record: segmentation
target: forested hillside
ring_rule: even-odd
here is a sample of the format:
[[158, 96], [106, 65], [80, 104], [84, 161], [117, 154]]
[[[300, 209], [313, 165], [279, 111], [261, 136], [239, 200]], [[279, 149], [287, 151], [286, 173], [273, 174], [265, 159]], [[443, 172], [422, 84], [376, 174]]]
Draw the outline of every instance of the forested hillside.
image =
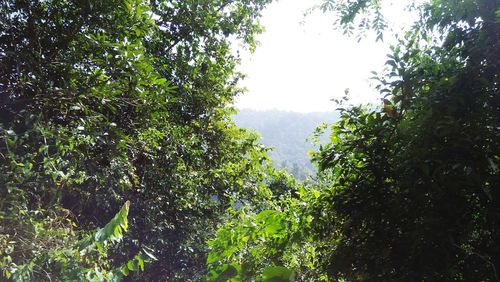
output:
[[[259, 136], [234, 124], [234, 99], [245, 92], [237, 86], [243, 75], [235, 70], [240, 61], [232, 45], [239, 44], [250, 50], [257, 48], [256, 36], [263, 31], [258, 19], [270, 0], [147, 1], [143, 0], [5, 0], [0, 3], [0, 281], [448, 281], [499, 281], [500, 263], [500, 13], [498, 0], [435, 0], [409, 3], [408, 8], [418, 15], [413, 25], [395, 38], [382, 73], [372, 74], [382, 99], [380, 105], [350, 105], [348, 95], [338, 103], [338, 120], [330, 126], [328, 140], [311, 155], [318, 171], [310, 181], [302, 182], [270, 165], [266, 147], [259, 144]], [[391, 36], [381, 0], [322, 0], [320, 5], [310, 8], [335, 18], [335, 27], [361, 39], [365, 33], [374, 33], [378, 41]], [[298, 139], [302, 123], [314, 123], [302, 115], [294, 121], [280, 122], [288, 139]], [[289, 114], [273, 113], [269, 118], [278, 121]]]
[[[339, 115], [334, 112], [314, 113], [302, 113], [281, 111], [275, 110], [261, 111], [246, 109], [241, 109], [234, 117], [236, 125], [245, 128], [256, 130], [261, 137], [261, 143], [273, 149], [268, 153], [275, 167], [280, 168], [285, 168], [299, 180], [303, 180], [308, 176], [313, 175], [317, 171], [312, 164], [308, 152], [314, 150], [318, 147], [313, 144], [314, 133], [317, 127], [323, 124], [331, 124], [339, 119]], [[329, 135], [327, 130], [320, 138], [320, 143], [325, 144], [329, 139]]]

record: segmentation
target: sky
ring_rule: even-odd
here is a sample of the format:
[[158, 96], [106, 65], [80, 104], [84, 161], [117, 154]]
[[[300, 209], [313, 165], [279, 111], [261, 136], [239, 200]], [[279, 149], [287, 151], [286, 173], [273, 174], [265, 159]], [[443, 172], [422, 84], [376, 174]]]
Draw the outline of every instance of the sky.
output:
[[[298, 112], [322, 112], [335, 110], [336, 104], [330, 99], [342, 97], [347, 87], [351, 103], [376, 103], [380, 99], [368, 77], [372, 77], [371, 71], [381, 71], [389, 53], [389, 43], [375, 42], [375, 38], [369, 36], [358, 43], [356, 38], [343, 35], [341, 30], [336, 30], [333, 25], [333, 14], [323, 14], [319, 10], [304, 18], [304, 12], [318, 1], [304, 0], [280, 0], [272, 3], [263, 12], [261, 23], [265, 29], [264, 33], [258, 36], [259, 45], [253, 54], [241, 50], [242, 62], [239, 70], [248, 76], [239, 84], [247, 89], [247, 93], [238, 97], [235, 104], [238, 109], [248, 108], [259, 110], [269, 110], [273, 109]], [[401, 0], [384, 6], [386, 18], [394, 19], [389, 24], [400, 30], [411, 22], [411, 16], [402, 14]]]

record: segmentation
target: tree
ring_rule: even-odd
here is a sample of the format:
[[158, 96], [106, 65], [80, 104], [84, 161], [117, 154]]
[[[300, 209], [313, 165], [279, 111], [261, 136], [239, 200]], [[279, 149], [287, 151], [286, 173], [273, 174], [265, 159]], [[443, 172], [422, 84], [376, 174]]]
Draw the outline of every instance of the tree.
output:
[[[13, 236], [19, 223], [19, 214], [36, 214], [70, 222], [78, 234], [88, 233], [107, 223], [126, 201], [130, 201], [129, 233], [118, 249], [111, 250], [104, 264], [119, 266], [140, 252], [153, 252], [156, 261], [150, 263], [138, 279], [195, 280], [203, 275], [206, 249], [204, 242], [233, 201], [256, 202], [267, 195], [260, 183], [264, 175], [263, 165], [266, 161], [266, 149], [256, 144], [256, 137], [234, 126], [230, 119], [232, 99], [241, 92], [235, 85], [240, 75], [233, 70], [239, 59], [231, 53], [229, 37], [239, 38], [252, 48], [255, 44], [254, 37], [260, 30], [257, 20], [260, 11], [269, 0], [244, 1], [163, 1], [128, 0], [124, 1], [2, 1], [0, 13], [0, 141], [0, 209], [5, 233]], [[29, 264], [35, 254], [20, 252], [7, 267]], [[48, 265], [40, 265], [41, 271], [57, 277], [58, 272]], [[44, 221], [40, 226], [49, 231], [58, 230]], [[34, 223], [42, 222], [39, 217], [32, 216]]]
[[[320, 232], [324, 236], [336, 236], [338, 244], [328, 257], [325, 269], [334, 277], [345, 277], [351, 280], [406, 280], [410, 279], [451, 280], [498, 280], [497, 270], [500, 265], [498, 254], [498, 193], [499, 175], [497, 167], [500, 139], [499, 131], [494, 128], [500, 117], [498, 98], [499, 49], [498, 32], [495, 13], [498, 9], [496, 1], [466, 1], [459, 6], [452, 1], [435, 1], [422, 7], [422, 20], [394, 49], [387, 63], [391, 73], [379, 79], [381, 93], [387, 93], [382, 110], [373, 111], [356, 108], [344, 112], [343, 120], [333, 128], [332, 142], [316, 156], [321, 169], [333, 175], [329, 199], [335, 212], [331, 229]], [[442, 45], [439, 39], [433, 41], [431, 36], [436, 30], [444, 35]]]

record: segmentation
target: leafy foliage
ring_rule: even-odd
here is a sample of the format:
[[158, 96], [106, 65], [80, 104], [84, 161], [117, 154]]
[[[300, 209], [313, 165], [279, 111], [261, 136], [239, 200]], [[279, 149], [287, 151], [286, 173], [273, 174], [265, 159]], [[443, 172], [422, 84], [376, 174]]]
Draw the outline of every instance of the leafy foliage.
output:
[[114, 267], [108, 260], [109, 247], [117, 244], [123, 237], [123, 232], [127, 230], [127, 217], [129, 209], [129, 202], [126, 202], [122, 208], [107, 225], [93, 233], [79, 232], [75, 230], [75, 223], [69, 218], [51, 215], [44, 217], [48, 212], [41, 210], [35, 211], [34, 215], [24, 212], [22, 217], [27, 221], [17, 221], [7, 218], [8, 222], [3, 228], [0, 242], [3, 250], [0, 254], [2, 273], [3, 278], [19, 281], [50, 280], [52, 276], [65, 281], [77, 281], [81, 280], [94, 281], [118, 281], [129, 274], [127, 266], [135, 267], [134, 270], [144, 269], [144, 262], [147, 252], [137, 255], [121, 267]]
[[[8, 1], [0, 6], [0, 212], [3, 226], [18, 226], [18, 214], [24, 214], [26, 224], [18, 227], [26, 232], [35, 226], [45, 232], [60, 232], [61, 241], [54, 242], [55, 246], [69, 244], [72, 232], [83, 234], [105, 224], [92, 243], [106, 258], [96, 262], [97, 266], [127, 265], [120, 270], [122, 274], [149, 267], [147, 271], [134, 275], [139, 280], [196, 280], [203, 275], [206, 250], [204, 240], [212, 233], [219, 219], [234, 202], [257, 202], [268, 194], [261, 182], [265, 174], [263, 167], [267, 160], [266, 149], [257, 145], [257, 137], [235, 126], [229, 118], [234, 111], [228, 106], [240, 91], [235, 82], [242, 76], [233, 70], [239, 59], [231, 52], [229, 38], [237, 38], [251, 48], [255, 45], [254, 36], [261, 30], [256, 19], [267, 1], [153, 1], [131, 0], [101, 1]], [[102, 239], [112, 232], [118, 234], [126, 225], [106, 225], [108, 221], [125, 201], [130, 201], [130, 234], [115, 248], [108, 250]], [[27, 267], [37, 254], [21, 250], [18, 256], [12, 256], [14, 264]], [[146, 265], [141, 255], [148, 246], [157, 259]], [[63, 269], [48, 272], [47, 278], [62, 276]], [[2, 230], [1, 234], [16, 234], [16, 230]], [[62, 224], [61, 229], [50, 226], [50, 222]], [[64, 224], [70, 219], [71, 230]], [[126, 260], [135, 256], [134, 263]], [[68, 249], [77, 252], [71, 244]]]
[[334, 13], [336, 16], [335, 26], [343, 30], [345, 35], [356, 35], [360, 41], [365, 31], [373, 30], [376, 34], [376, 41], [383, 40], [383, 35], [387, 25], [386, 21], [382, 12], [382, 0], [325, 0], [319, 5], [314, 7], [313, 9], [318, 9], [325, 13]]
[[[232, 217], [220, 228], [216, 238], [209, 242], [210, 250], [207, 261], [210, 270], [209, 281], [217, 281], [225, 274], [224, 270], [226, 266], [233, 266], [235, 270], [233, 278], [237, 281], [292, 281], [303, 278], [314, 279], [318, 281], [325, 281], [326, 277], [313, 271], [318, 260], [316, 256], [318, 244], [313, 239], [311, 231], [315, 224], [313, 214], [318, 210], [316, 204], [321, 193], [313, 188], [306, 188], [296, 182], [290, 176], [280, 173], [276, 173], [270, 177], [274, 180], [268, 184], [273, 193], [274, 197], [268, 202], [269, 206], [263, 208], [256, 213], [244, 208], [234, 211]], [[278, 181], [281, 189], [277, 190], [273, 188]]]
[[[333, 229], [321, 231], [322, 236], [338, 238], [338, 243], [327, 259], [325, 270], [335, 277], [368, 280], [376, 279], [403, 280], [415, 278], [437, 280], [495, 280], [499, 261], [495, 254], [497, 249], [497, 200], [498, 172], [495, 168], [500, 138], [496, 125], [499, 121], [498, 86], [498, 52], [498, 37], [492, 26], [494, 20], [493, 11], [499, 8], [491, 1], [466, 1], [463, 5], [453, 6], [447, 1], [437, 1], [423, 7], [423, 21], [396, 46], [388, 62], [389, 73], [379, 80], [381, 93], [387, 93], [383, 108], [377, 112], [355, 108], [345, 111], [341, 122], [334, 126], [331, 143], [317, 154], [319, 167], [334, 178], [328, 197], [335, 214], [331, 219]], [[442, 44], [428, 36], [436, 27], [446, 34]]]

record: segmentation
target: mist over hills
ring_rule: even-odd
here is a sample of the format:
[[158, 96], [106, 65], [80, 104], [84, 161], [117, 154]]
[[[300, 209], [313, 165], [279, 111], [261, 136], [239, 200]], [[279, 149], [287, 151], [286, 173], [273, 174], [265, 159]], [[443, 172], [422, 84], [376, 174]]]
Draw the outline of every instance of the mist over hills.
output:
[[[276, 167], [286, 169], [299, 179], [304, 179], [316, 170], [311, 163], [308, 151], [316, 149], [307, 139], [313, 135], [315, 128], [323, 122], [330, 124], [338, 120], [338, 113], [330, 112], [303, 113], [274, 110], [261, 111], [248, 109], [244, 109], [234, 116], [235, 122], [238, 126], [255, 130], [262, 136], [261, 143], [274, 149], [270, 152], [270, 156]], [[324, 144], [329, 138], [328, 134], [324, 134], [321, 139]]]

